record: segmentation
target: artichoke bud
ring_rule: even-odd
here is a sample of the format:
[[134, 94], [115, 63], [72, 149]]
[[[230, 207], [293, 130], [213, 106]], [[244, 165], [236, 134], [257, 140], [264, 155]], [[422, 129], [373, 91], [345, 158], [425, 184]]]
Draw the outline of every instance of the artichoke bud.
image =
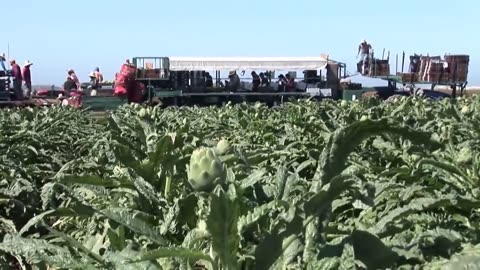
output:
[[224, 164], [220, 160], [217, 156], [214, 150], [209, 148], [201, 148], [194, 150], [191, 156], [189, 165], [187, 167], [187, 172], [188, 180], [193, 189], [197, 191], [202, 191], [209, 192], [219, 184], [224, 184], [226, 177], [226, 169]]
[[138, 113], [139, 117], [143, 118], [146, 117], [148, 112], [147, 111], [145, 108], [141, 108]]
[[225, 139], [223, 139], [218, 142], [216, 147], [215, 150], [216, 154], [221, 155], [222, 155], [226, 154], [230, 147], [230, 143]]
[[457, 155], [456, 161], [459, 163], [463, 164], [471, 162], [473, 159], [473, 154], [471, 149], [467, 147], [465, 147], [461, 149]]

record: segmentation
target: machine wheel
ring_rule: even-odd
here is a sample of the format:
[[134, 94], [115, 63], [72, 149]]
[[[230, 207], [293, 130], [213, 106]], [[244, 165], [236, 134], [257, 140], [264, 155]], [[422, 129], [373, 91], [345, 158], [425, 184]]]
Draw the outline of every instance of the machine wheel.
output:
[[419, 96], [424, 96], [424, 92], [423, 89], [419, 88], [417, 88], [416, 90], [415, 88], [414, 95]]
[[412, 96], [423, 96], [424, 93], [422, 88], [415, 87], [415, 85], [411, 84], [405, 87]]
[[367, 91], [369, 92], [364, 92], [361, 97], [361, 99], [370, 98], [372, 97], [377, 98], [379, 97], [379, 95], [377, 91]]

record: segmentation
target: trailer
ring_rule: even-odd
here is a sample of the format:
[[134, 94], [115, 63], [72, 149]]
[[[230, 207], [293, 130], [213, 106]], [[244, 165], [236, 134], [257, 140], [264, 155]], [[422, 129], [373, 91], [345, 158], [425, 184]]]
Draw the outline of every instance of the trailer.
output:
[[[439, 56], [424, 56], [415, 54], [410, 57], [407, 72], [405, 72], [405, 52], [402, 53], [401, 66], [399, 71], [399, 60], [397, 54], [395, 65], [395, 75], [390, 74], [389, 53], [385, 60], [383, 54], [381, 59], [375, 58], [373, 51], [369, 56], [369, 64], [366, 73], [362, 75], [372, 78], [380, 79], [386, 81], [388, 86], [384, 89], [390, 94], [397, 92], [408, 92], [412, 95], [424, 95], [432, 97], [450, 97], [455, 98], [458, 90], [462, 96], [468, 83], [467, 79], [469, 63], [469, 55], [452, 55], [446, 54], [443, 58]], [[436, 90], [436, 86], [447, 86], [451, 91], [450, 95]], [[357, 63], [357, 71], [361, 72], [360, 65], [363, 63]], [[429, 89], [425, 89], [426, 85], [430, 85]]]
[[[341, 97], [340, 80], [346, 73], [346, 64], [328, 59], [328, 54], [316, 57], [134, 57], [131, 62], [135, 69], [134, 80], [145, 85], [145, 92], [142, 102], [155, 105], [170, 106], [197, 105], [197, 106], [220, 105], [230, 102], [234, 103], [245, 102], [263, 102], [274, 105], [292, 99], [311, 97], [315, 99], [332, 98], [337, 99]], [[100, 110], [109, 109], [129, 102], [128, 96], [116, 96], [112, 90], [116, 87], [112, 85], [112, 89], [102, 89], [97, 92], [97, 96], [86, 95], [82, 97], [82, 105], [93, 110]], [[242, 76], [240, 87], [234, 91], [229, 90], [223, 80], [227, 78], [221, 73], [234, 71], [243, 75], [248, 74], [252, 71], [263, 74], [267, 83], [259, 87], [253, 87], [253, 82], [245, 81], [253, 79], [247, 76]], [[296, 79], [295, 88], [288, 91], [275, 81], [275, 75], [283, 72]]]

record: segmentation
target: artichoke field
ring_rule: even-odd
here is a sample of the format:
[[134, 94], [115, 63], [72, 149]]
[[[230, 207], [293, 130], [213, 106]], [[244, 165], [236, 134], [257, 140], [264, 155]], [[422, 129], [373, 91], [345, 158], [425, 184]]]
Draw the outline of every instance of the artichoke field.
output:
[[374, 99], [348, 102], [325, 101], [321, 102], [301, 101], [270, 108], [260, 104], [197, 108], [151, 108], [135, 105], [122, 107], [100, 120], [91, 119], [88, 112], [60, 107], [44, 109], [12, 109], [0, 111], [0, 269], [227, 269], [463, 269], [480, 265], [480, 97], [438, 101], [402, 97], [385, 103]]

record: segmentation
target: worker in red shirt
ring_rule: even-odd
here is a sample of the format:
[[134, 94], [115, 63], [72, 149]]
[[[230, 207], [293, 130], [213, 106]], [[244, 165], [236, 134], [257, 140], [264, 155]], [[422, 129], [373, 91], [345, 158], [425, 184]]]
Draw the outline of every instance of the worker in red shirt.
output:
[[103, 75], [100, 71], [98, 67], [96, 67], [94, 71], [95, 77], [99, 84], [103, 82], [104, 78], [103, 80]]
[[22, 80], [22, 75], [20, 66], [18, 65], [14, 59], [13, 58], [10, 62], [12, 76], [13, 78], [13, 84], [16, 100], [23, 100]]
[[81, 90], [81, 85], [77, 75], [76, 74], [74, 70], [70, 68], [67, 72], [68, 76], [69, 77], [74, 81], [77, 87], [77, 90]]
[[31, 75], [30, 66], [34, 64], [33, 63], [27, 60], [24, 65], [23, 71], [22, 74], [23, 80], [26, 90], [26, 97], [29, 98], [31, 97], [32, 90], [32, 86]]
[[288, 72], [285, 76], [285, 80], [286, 84], [285, 83], [286, 91], [288, 92], [292, 92], [296, 91], [295, 85], [295, 81]]

